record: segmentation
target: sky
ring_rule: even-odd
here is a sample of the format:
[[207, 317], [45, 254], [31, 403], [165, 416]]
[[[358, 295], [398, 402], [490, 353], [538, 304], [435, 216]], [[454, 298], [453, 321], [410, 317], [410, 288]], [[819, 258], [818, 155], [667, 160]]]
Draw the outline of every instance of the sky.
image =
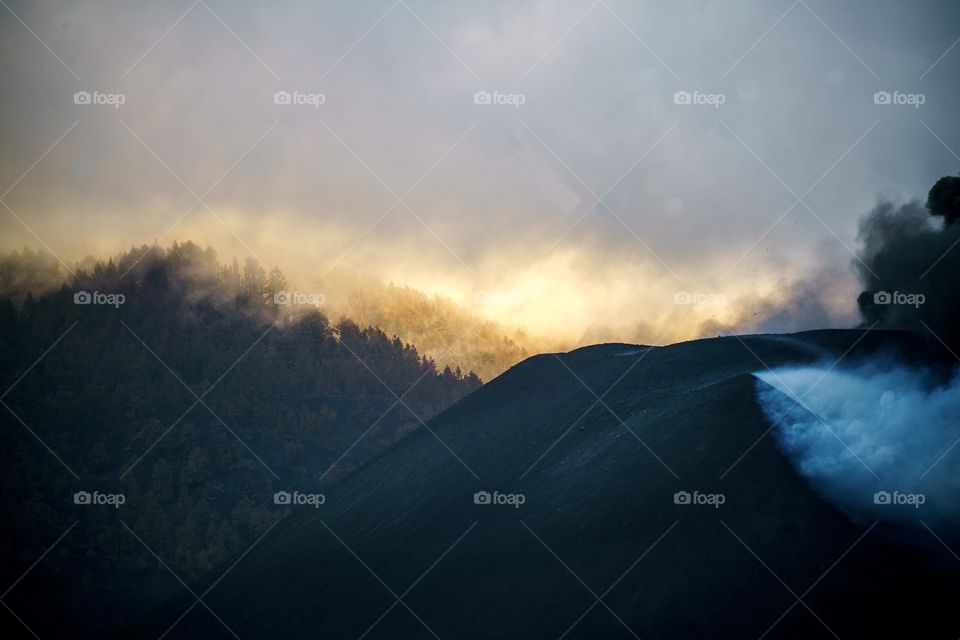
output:
[[783, 331], [855, 324], [857, 221], [881, 201], [922, 200], [937, 177], [960, 172], [960, 84], [960, 5], [954, 2], [778, 0], [424, 2], [415, 0], [346, 2], [185, 0], [164, 2], [3, 2], [0, 11], [0, 190], [0, 248], [42, 247], [68, 265], [88, 254], [105, 256], [138, 244], [190, 239], [215, 246], [222, 259], [252, 257], [283, 270], [304, 292], [320, 288], [331, 274], [351, 270], [449, 297], [487, 318], [575, 342], [618, 340], [659, 344], [726, 331]]

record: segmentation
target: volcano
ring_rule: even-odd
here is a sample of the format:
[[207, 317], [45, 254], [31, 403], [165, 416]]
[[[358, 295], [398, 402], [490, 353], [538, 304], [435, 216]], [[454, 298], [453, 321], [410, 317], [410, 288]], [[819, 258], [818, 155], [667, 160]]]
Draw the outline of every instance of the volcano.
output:
[[192, 586], [170, 584], [183, 592], [124, 637], [215, 638], [829, 638], [957, 637], [960, 629], [953, 606], [960, 591], [960, 562], [932, 538], [916, 545], [884, 522], [856, 522], [817, 495], [781, 451], [757, 402], [755, 373], [770, 367], [826, 360], [851, 362], [891, 348], [903, 357], [945, 362], [936, 348], [907, 333], [857, 330], [826, 330], [783, 336], [728, 336], [661, 347], [609, 344], [529, 358], [471, 394], [330, 488], [322, 504], [291, 505], [291, 514], [269, 527], [257, 543]]

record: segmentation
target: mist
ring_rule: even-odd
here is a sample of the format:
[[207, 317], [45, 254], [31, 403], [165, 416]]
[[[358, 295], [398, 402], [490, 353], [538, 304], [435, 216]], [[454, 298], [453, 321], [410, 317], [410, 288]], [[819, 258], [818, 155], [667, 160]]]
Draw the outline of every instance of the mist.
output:
[[[848, 301], [860, 290], [853, 269], [823, 270], [820, 265], [848, 265], [859, 213], [870, 208], [877, 188], [892, 196], [917, 193], [933, 176], [954, 170], [954, 159], [938, 140], [955, 141], [955, 83], [960, 56], [942, 55], [955, 40], [958, 8], [950, 3], [804, 3], [791, 5], [714, 2], [491, 2], [320, 4], [298, 0], [286, 3], [63, 3], [12, 1], [0, 14], [1, 80], [5, 88], [0, 173], [5, 210], [0, 212], [0, 248], [42, 248], [70, 265], [89, 254], [101, 259], [141, 244], [195, 241], [225, 257], [256, 258], [266, 270], [277, 265], [297, 286], [311, 289], [339, 266], [452, 300], [485, 318], [574, 345], [602, 339], [660, 344], [732, 331], [777, 331], [848, 325], [857, 319]], [[894, 89], [923, 91], [923, 109], [874, 104], [873, 93]], [[674, 103], [676, 91], [722, 93], [721, 109]], [[476, 104], [477, 90], [523, 94], [521, 107]], [[74, 103], [78, 90], [124, 95], [121, 106]], [[324, 95], [323, 104], [276, 104], [277, 91]], [[720, 303], [676, 305], [677, 293], [701, 294]]]
[[960, 378], [956, 372], [946, 381], [934, 371], [908, 367], [886, 358], [879, 358], [848, 369], [832, 368], [829, 362], [802, 367], [784, 368], [756, 373], [758, 399], [778, 443], [801, 475], [826, 499], [860, 522], [926, 523], [954, 534], [960, 533], [956, 518], [960, 512], [960, 459], [954, 449], [960, 439]]

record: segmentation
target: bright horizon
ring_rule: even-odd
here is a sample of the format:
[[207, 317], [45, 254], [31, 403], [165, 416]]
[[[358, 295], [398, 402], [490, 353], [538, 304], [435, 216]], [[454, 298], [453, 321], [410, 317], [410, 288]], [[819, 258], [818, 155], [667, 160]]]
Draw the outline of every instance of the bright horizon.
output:
[[956, 86], [956, 8], [859, 2], [842, 9], [823, 2], [769, 3], [749, 11], [724, 3], [681, 3], [671, 7], [607, 2], [496, 4], [479, 10], [465, 3], [382, 2], [351, 8], [293, 3], [282, 12], [245, 3], [66, 7], [51, 2], [13, 3], [3, 10], [0, 38], [9, 54], [1, 78], [13, 98], [3, 101], [5, 130], [0, 162], [3, 249], [44, 248], [68, 264], [87, 255], [104, 258], [135, 245], [191, 240], [215, 247], [222, 259], [252, 257], [284, 271], [296, 287], [313, 291], [335, 272], [353, 272], [449, 298], [475, 314], [536, 335], [573, 344], [605, 340], [661, 344], [726, 331], [786, 331], [855, 324], [857, 222], [881, 200], [922, 200], [934, 179], [957, 170]]

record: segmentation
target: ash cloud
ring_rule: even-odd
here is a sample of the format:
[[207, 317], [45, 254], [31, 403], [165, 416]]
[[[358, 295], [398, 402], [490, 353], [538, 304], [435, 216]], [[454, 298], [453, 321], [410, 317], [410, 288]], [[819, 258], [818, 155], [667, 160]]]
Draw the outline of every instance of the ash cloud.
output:
[[960, 345], [960, 280], [957, 276], [960, 265], [960, 223], [960, 177], [949, 176], [940, 179], [929, 192], [925, 206], [916, 200], [899, 206], [889, 202], [880, 203], [860, 222], [859, 237], [862, 247], [856, 266], [864, 289], [858, 297], [859, 310], [866, 324], [878, 323], [884, 327], [913, 329], [926, 332], [927, 327], [956, 352]]
[[[960, 440], [960, 369], [947, 374], [932, 360], [927, 365], [905, 365], [902, 358], [878, 355], [844, 369], [828, 358], [814, 365], [758, 372], [757, 397], [781, 449], [814, 489], [857, 521], [868, 523], [873, 520], [931, 526], [951, 536], [960, 535], [960, 458], [955, 450]], [[923, 204], [919, 200], [901, 204], [881, 201], [859, 224], [860, 251], [855, 264], [863, 289], [856, 302], [866, 325], [912, 330], [933, 342], [930, 332], [956, 352], [960, 345], [960, 283], [956, 276], [960, 263], [960, 176], [938, 179]]]

